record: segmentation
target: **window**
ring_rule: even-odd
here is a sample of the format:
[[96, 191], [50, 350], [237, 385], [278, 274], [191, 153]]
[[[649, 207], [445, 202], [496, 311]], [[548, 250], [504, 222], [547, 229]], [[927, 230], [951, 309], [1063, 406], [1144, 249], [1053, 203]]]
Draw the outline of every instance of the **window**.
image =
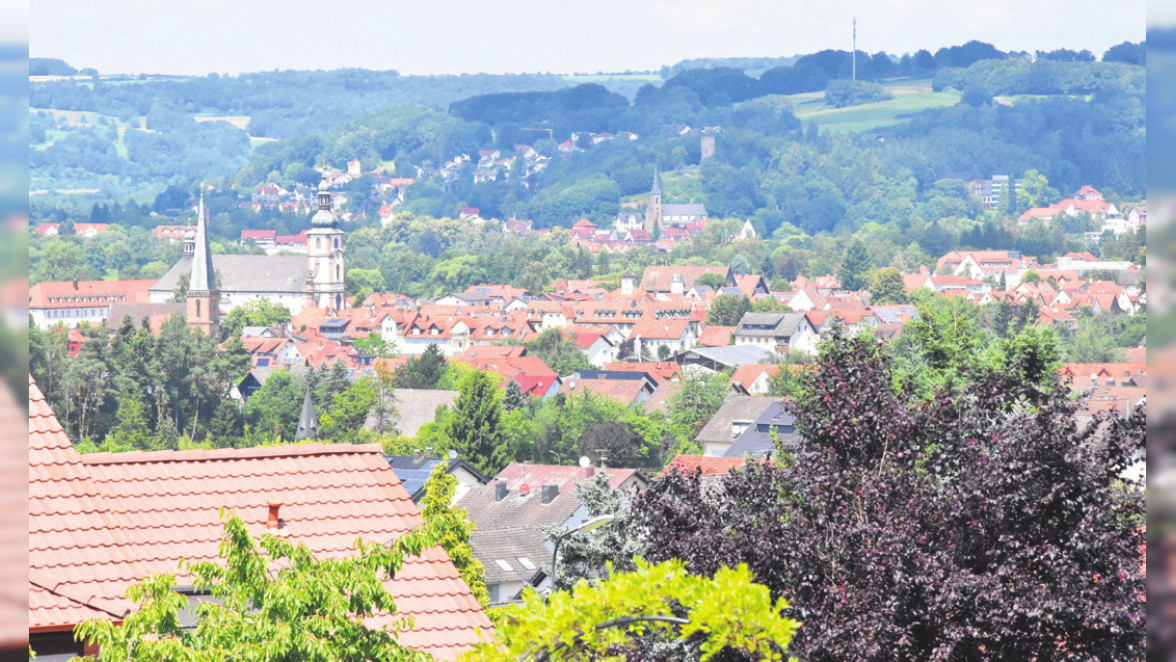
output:
[[496, 584], [487, 585], [488, 597], [488, 603], [496, 603], [500, 602], [500, 585]]
[[502, 559], [495, 559], [496, 565], [501, 569], [506, 572], [513, 572], [513, 568], [506, 560]]
[[198, 298], [195, 301], [195, 314], [198, 319], [201, 315], [201, 302]]

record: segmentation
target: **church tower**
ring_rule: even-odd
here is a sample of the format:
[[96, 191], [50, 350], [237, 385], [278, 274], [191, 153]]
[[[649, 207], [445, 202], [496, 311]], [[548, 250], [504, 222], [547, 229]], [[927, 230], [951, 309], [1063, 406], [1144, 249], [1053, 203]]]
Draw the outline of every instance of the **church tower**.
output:
[[338, 228], [338, 219], [331, 210], [331, 195], [325, 178], [318, 189], [318, 210], [312, 218], [312, 228], [307, 233], [308, 277], [307, 282], [307, 294], [310, 305], [338, 311], [346, 308], [344, 270], [344, 232]]
[[212, 337], [218, 337], [220, 328], [220, 292], [217, 285], [208, 236], [208, 224], [209, 214], [202, 191], [199, 206], [199, 213], [188, 289], [186, 295], [187, 319], [190, 326], [197, 329]]
[[661, 225], [662, 217], [662, 213], [661, 192], [658, 179], [658, 171], [655, 164], [655, 170], [649, 202], [646, 208], [645, 215], [644, 229], [653, 237], [655, 227]]

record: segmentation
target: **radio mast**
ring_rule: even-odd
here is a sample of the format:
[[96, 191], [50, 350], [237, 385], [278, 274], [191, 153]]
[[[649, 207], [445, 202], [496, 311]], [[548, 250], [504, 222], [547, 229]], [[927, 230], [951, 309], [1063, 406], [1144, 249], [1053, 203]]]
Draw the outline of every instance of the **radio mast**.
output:
[[852, 38], [853, 47], [851, 55], [852, 67], [852, 80], [856, 82], [856, 16], [853, 19], [853, 40]]

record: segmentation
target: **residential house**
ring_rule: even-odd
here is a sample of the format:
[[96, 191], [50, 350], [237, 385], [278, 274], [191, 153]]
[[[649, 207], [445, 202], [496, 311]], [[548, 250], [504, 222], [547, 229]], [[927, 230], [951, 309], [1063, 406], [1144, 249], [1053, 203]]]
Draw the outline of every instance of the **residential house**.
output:
[[384, 433], [394, 432], [406, 437], [415, 437], [422, 426], [435, 421], [437, 410], [443, 407], [452, 407], [458, 396], [459, 391], [432, 389], [393, 389], [382, 413], [377, 407], [372, 407], [365, 420], [364, 427], [370, 430], [381, 428]]
[[807, 318], [804, 313], [759, 313], [749, 312], [744, 314], [734, 332], [734, 341], [735, 345], [748, 344], [760, 345], [777, 352], [787, 349], [792, 349], [812, 354], [816, 353], [816, 344], [819, 338], [817, 331]]
[[679, 266], [654, 266], [646, 267], [639, 289], [649, 292], [683, 294], [694, 286], [696, 280], [705, 274], [712, 273], [721, 277], [728, 285], [733, 286], [737, 284], [729, 267], [715, 266], [702, 266], [683, 265]]
[[558, 392], [570, 397], [587, 392], [597, 396], [611, 398], [626, 406], [644, 404], [654, 392], [654, 384], [652, 379], [644, 373], [617, 371], [589, 371], [585, 370], [563, 378]]
[[725, 458], [748, 457], [758, 459], [769, 459], [778, 453], [777, 439], [784, 448], [793, 447], [799, 443], [800, 438], [795, 426], [795, 418], [787, 409], [783, 400], [773, 399], [768, 407], [741, 433], [724, 453]]
[[782, 367], [778, 364], [746, 364], [738, 367], [728, 381], [728, 393], [736, 395], [764, 395], [769, 392], [772, 378]]
[[500, 604], [515, 600], [526, 586], [539, 586], [551, 572], [552, 549], [549, 545], [547, 530], [553, 527], [559, 530], [571, 530], [586, 521], [589, 512], [576, 495], [576, 485], [593, 479], [598, 471], [608, 474], [610, 489], [625, 502], [629, 502], [648, 485], [648, 480], [639, 470], [511, 463], [487, 484], [472, 490], [458, 502], [476, 527], [471, 539], [474, 555], [484, 565], [491, 603]]
[[772, 398], [738, 395], [731, 395], [726, 398], [720, 408], [697, 435], [695, 441], [703, 447], [703, 454], [709, 456], [724, 456], [737, 439], [761, 417], [776, 402]]
[[386, 455], [385, 458], [406, 491], [415, 503], [419, 504], [426, 494], [426, 484], [431, 474], [438, 465], [446, 465], [445, 472], [457, 479], [452, 504], [456, 505], [458, 501], [472, 490], [486, 484], [490, 480], [477, 469], [458, 457], [454, 453], [443, 458], [434, 456], [431, 451], [426, 452], [422, 451], [410, 456]]
[[[29, 643], [39, 659], [62, 659], [96, 651], [73, 640], [72, 631], [82, 621], [96, 618], [120, 622], [136, 605], [124, 597], [128, 588], [154, 573], [176, 574], [180, 594], [191, 606], [208, 598], [181, 568], [181, 563], [216, 562], [223, 533], [222, 513], [228, 510], [243, 520], [250, 534], [275, 533], [305, 546], [320, 559], [353, 556], [356, 538], [386, 544], [423, 523], [419, 512], [375, 445], [335, 444], [205, 450], [78, 454], [34, 382], [29, 378]], [[398, 614], [376, 614], [369, 623], [378, 628], [409, 615], [416, 622], [398, 635], [401, 644], [447, 661], [470, 649], [493, 630], [490, 622], [441, 547], [433, 547], [407, 559], [395, 578], [385, 584], [397, 602]]]

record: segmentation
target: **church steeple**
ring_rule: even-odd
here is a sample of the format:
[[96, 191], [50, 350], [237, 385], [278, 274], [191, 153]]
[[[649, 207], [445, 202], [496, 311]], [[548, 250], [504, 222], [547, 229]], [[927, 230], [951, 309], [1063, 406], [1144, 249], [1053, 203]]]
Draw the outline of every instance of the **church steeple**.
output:
[[317, 423], [316, 416], [311, 396], [311, 389], [308, 388], [305, 395], [297, 431], [295, 437], [295, 441], [301, 441], [305, 439], [313, 439], [317, 438]]
[[312, 218], [312, 227], [307, 233], [307, 295], [309, 305], [340, 311], [346, 307], [346, 295], [344, 260], [344, 233], [339, 227], [338, 219], [331, 209], [332, 205], [330, 188], [326, 178], [326, 170], [324, 162], [324, 178], [318, 189], [318, 210]]
[[208, 236], [208, 227], [209, 211], [204, 199], [204, 193], [202, 188], [200, 199], [194, 250], [187, 294], [187, 314], [189, 325], [203, 331], [208, 335], [214, 337], [219, 335], [220, 293], [217, 287], [216, 278]]
[[662, 218], [662, 206], [661, 202], [662, 196], [659, 182], [657, 165], [655, 169], [649, 202], [646, 208], [644, 228], [652, 238], [655, 228], [661, 224]]

